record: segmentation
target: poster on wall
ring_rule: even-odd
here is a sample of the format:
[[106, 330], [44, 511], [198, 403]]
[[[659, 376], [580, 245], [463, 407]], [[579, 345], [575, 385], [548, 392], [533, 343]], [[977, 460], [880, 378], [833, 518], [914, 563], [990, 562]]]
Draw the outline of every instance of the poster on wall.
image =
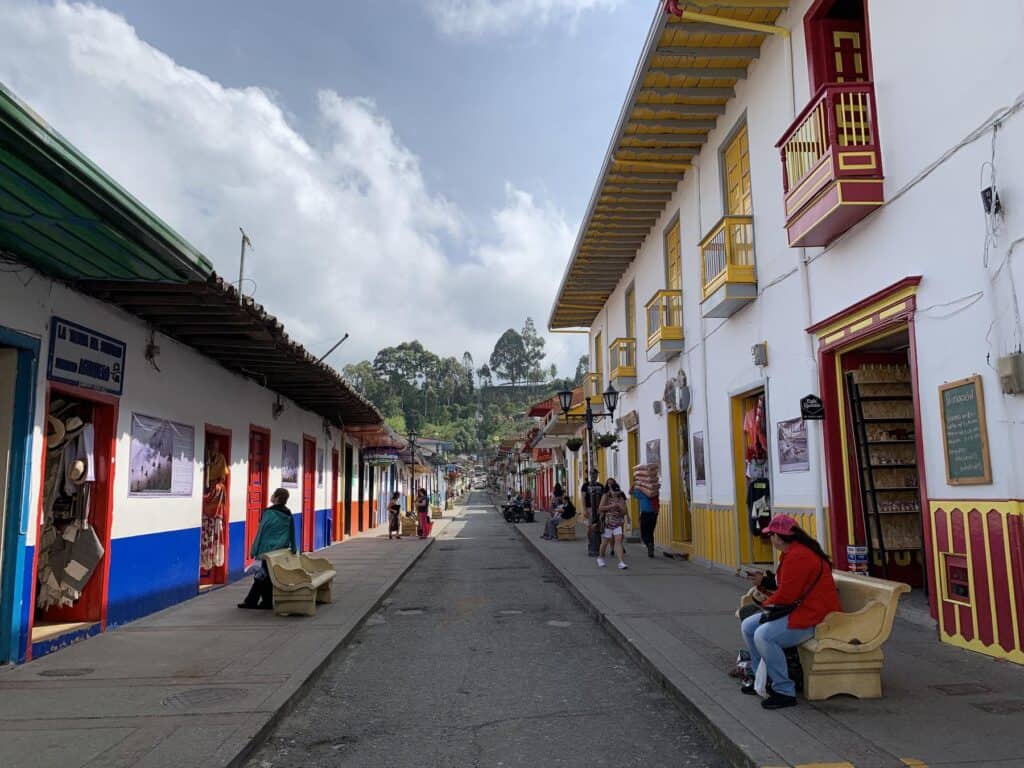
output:
[[193, 492], [193, 482], [195, 463], [195, 432], [193, 427], [164, 419], [132, 413], [132, 422], [129, 467], [129, 495], [148, 496], [179, 496], [190, 497]]
[[809, 458], [808, 439], [806, 422], [801, 418], [777, 422], [777, 446], [780, 472], [804, 472], [809, 471]]
[[281, 470], [282, 474], [281, 485], [286, 488], [298, 488], [299, 463], [299, 447], [298, 443], [286, 440], [282, 440], [282, 449]]
[[660, 450], [660, 439], [646, 441], [645, 448], [645, 463], [656, 465], [660, 468], [660, 459], [661, 455]]
[[706, 472], [704, 442], [704, 435], [702, 431], [693, 432], [694, 482], [696, 486], [704, 486], [706, 482]]
[[324, 448], [317, 448], [316, 459], [317, 488], [324, 488], [325, 462], [325, 452]]

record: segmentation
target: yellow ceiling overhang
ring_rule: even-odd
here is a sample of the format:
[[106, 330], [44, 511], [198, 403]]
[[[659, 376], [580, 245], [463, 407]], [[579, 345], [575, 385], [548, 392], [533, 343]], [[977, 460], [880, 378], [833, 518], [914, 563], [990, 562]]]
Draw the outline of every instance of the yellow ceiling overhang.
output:
[[788, 6], [788, 0], [693, 0], [677, 3], [682, 16], [668, 15], [660, 2], [611, 141], [548, 322], [551, 331], [590, 327], [671, 199], [734, 92], [735, 84], [746, 76], [748, 65], [759, 56], [762, 43], [770, 34], [789, 35], [788, 30], [775, 23]]

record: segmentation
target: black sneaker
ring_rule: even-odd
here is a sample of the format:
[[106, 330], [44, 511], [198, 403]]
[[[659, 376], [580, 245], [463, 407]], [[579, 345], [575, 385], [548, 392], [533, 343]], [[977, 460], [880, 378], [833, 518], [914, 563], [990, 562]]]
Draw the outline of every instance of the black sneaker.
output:
[[237, 604], [237, 607], [243, 609], [257, 609], [259, 606], [256, 604], [252, 604], [245, 602]]
[[773, 692], [768, 698], [762, 700], [761, 705], [763, 708], [771, 710], [796, 706], [797, 700], [795, 696], [791, 696], [779, 694]]

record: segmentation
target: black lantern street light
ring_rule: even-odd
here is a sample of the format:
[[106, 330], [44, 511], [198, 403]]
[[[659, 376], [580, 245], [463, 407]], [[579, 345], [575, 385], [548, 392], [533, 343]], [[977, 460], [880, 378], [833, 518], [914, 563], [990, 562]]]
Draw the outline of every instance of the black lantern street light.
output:
[[594, 414], [591, 407], [591, 397], [585, 397], [586, 408], [582, 416], [570, 414], [573, 394], [571, 390], [564, 390], [558, 393], [559, 402], [564, 421], [581, 420], [585, 422], [587, 434], [586, 440], [588, 475], [586, 482], [588, 502], [591, 512], [591, 524], [588, 539], [588, 556], [598, 556], [600, 545], [600, 535], [598, 531], [599, 513], [594, 484], [588, 474], [595, 472], [593, 449], [593, 423], [607, 417], [612, 420], [618, 404], [619, 393], [610, 383], [603, 394], [605, 413]]

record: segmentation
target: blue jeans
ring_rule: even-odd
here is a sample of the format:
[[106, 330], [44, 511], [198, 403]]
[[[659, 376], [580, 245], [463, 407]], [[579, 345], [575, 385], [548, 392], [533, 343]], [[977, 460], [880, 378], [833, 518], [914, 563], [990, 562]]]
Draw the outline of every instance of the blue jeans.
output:
[[774, 693], [789, 696], [796, 696], [795, 683], [789, 678], [784, 649], [798, 645], [812, 637], [814, 633], [814, 628], [798, 629], [788, 629], [788, 617], [783, 617], [761, 625], [759, 612], [744, 619], [740, 627], [751, 656], [751, 669], [755, 672], [762, 658], [765, 662]]

